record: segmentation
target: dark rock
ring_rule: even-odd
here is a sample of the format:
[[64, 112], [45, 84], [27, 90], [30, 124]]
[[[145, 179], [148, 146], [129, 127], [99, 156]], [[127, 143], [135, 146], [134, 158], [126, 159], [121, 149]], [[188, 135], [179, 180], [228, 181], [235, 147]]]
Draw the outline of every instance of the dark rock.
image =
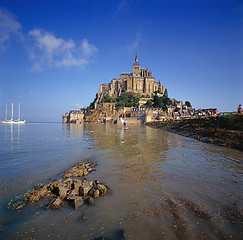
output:
[[96, 180], [94, 182], [95, 185], [100, 184], [100, 181]]
[[59, 185], [62, 181], [62, 179], [60, 179], [58, 180], [53, 182], [50, 186], [48, 185], [50, 189], [54, 194], [58, 195], [59, 194], [58, 191], [58, 187]]
[[98, 189], [92, 188], [89, 193], [90, 196], [94, 198], [98, 198], [100, 195], [100, 191]]
[[67, 178], [67, 179], [63, 181], [64, 186], [69, 189], [71, 189], [72, 188], [73, 180], [72, 178]]
[[68, 196], [78, 196], [79, 194], [79, 192], [75, 189], [71, 190], [69, 193], [68, 191]]
[[17, 210], [23, 209], [22, 208], [26, 205], [23, 203], [19, 203], [21, 204], [17, 204], [19, 205], [14, 208]]
[[102, 195], [106, 195], [107, 193], [107, 187], [105, 185], [101, 184], [97, 184], [97, 187], [101, 194]]
[[37, 202], [39, 201], [41, 197], [39, 193], [39, 192], [34, 191], [34, 192], [27, 195], [27, 201], [32, 204], [32, 203]]
[[58, 194], [61, 198], [65, 198], [67, 195], [68, 188], [67, 188], [62, 184], [61, 183], [58, 187]]
[[83, 205], [84, 201], [82, 197], [78, 196], [76, 196], [74, 200], [74, 206], [75, 210], [81, 206]]
[[87, 205], [91, 206], [94, 205], [94, 199], [91, 197], [90, 197], [87, 199], [86, 200]]
[[[63, 178], [47, 184], [35, 190], [30, 191], [22, 202], [14, 208], [18, 210], [21, 209], [26, 205], [24, 201], [28, 201], [31, 204], [36, 202], [45, 197], [44, 201], [48, 206], [54, 209], [57, 209], [64, 205], [64, 198], [73, 203], [75, 209], [79, 208], [85, 201], [90, 206], [94, 204], [94, 198], [97, 198], [101, 195], [106, 195], [108, 187], [101, 183], [97, 180], [93, 181], [87, 181], [84, 176], [94, 170], [93, 168], [98, 164], [92, 164], [88, 162], [83, 162], [77, 164], [73, 167], [64, 173]], [[54, 197], [51, 201], [50, 203], [50, 198]], [[84, 177], [81, 180], [80, 177]], [[42, 205], [43, 207], [43, 200]]]
[[46, 184], [45, 186], [44, 186], [41, 188], [39, 190], [40, 197], [42, 197], [46, 196], [49, 191], [47, 188]]
[[68, 172], [64, 174], [64, 178], [68, 178], [72, 177], [72, 173], [70, 172]]
[[89, 171], [88, 173], [87, 169], [84, 169], [83, 174], [84, 176], [88, 175]]
[[78, 177], [79, 176], [78, 172], [74, 171], [72, 174], [72, 177]]
[[79, 191], [79, 190], [82, 185], [82, 181], [78, 179], [75, 179], [73, 183], [74, 185], [74, 189], [78, 191]]
[[63, 207], [64, 203], [63, 200], [59, 197], [55, 198], [49, 203], [49, 204], [52, 209], [59, 209], [62, 205]]
[[80, 195], [85, 196], [86, 196], [92, 187], [93, 183], [91, 180], [91, 182], [85, 181], [82, 183], [81, 189], [80, 187]]
[[61, 179], [54, 181], [52, 184], [53, 187], [57, 187], [61, 182], [62, 184], [62, 179]]
[[83, 170], [79, 170], [78, 173], [78, 177], [82, 177], [84, 175]]

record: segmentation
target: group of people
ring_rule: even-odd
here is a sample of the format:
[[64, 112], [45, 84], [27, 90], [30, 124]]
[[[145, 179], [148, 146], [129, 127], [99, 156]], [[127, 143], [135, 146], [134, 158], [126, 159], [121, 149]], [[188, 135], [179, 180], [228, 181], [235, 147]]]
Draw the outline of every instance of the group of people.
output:
[[241, 105], [240, 103], [237, 109], [238, 113], [241, 114], [242, 114], [243, 110]]

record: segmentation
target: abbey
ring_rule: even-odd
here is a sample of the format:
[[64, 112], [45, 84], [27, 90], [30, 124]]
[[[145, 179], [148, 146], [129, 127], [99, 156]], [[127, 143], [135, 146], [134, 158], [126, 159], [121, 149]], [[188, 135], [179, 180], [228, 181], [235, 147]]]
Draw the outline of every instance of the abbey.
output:
[[120, 78], [114, 78], [110, 83], [102, 84], [100, 86], [97, 94], [97, 98], [95, 104], [96, 105], [101, 102], [103, 97], [107, 94], [108, 94], [113, 98], [115, 98], [119, 96], [124, 92], [131, 92], [136, 93], [140, 95], [140, 97], [144, 95], [144, 96], [149, 95], [151, 98], [154, 91], [158, 91], [162, 94], [164, 94], [165, 89], [161, 82], [156, 82], [154, 76], [153, 78], [152, 72], [147, 69], [141, 68], [139, 63], [138, 60], [137, 50], [136, 52], [135, 61], [133, 65], [133, 72], [131, 73], [122, 73], [120, 74]]

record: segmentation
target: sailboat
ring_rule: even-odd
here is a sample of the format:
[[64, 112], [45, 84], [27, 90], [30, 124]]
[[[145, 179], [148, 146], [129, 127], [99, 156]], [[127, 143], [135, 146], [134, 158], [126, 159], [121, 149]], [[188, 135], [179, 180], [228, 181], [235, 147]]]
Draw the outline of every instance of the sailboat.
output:
[[6, 105], [6, 109], [5, 120], [3, 121], [1, 121], [1, 123], [8, 124], [23, 124], [27, 121], [25, 120], [20, 120], [20, 102], [19, 105], [18, 120], [13, 120], [13, 104], [12, 102], [12, 106], [11, 119], [9, 120], [7, 120], [7, 103]]

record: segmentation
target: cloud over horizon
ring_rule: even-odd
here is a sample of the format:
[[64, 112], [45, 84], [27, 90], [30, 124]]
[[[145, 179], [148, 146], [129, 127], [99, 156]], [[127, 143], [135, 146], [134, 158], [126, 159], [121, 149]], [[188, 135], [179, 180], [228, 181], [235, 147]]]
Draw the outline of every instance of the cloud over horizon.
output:
[[39, 29], [35, 29], [28, 32], [31, 40], [31, 47], [29, 53], [30, 58], [33, 62], [33, 71], [40, 71], [44, 68], [63, 67], [83, 67], [90, 62], [91, 57], [95, 56], [98, 51], [97, 47], [94, 45], [89, 43], [87, 39], [83, 39], [79, 44], [76, 43], [72, 40], [66, 40], [62, 38], [57, 38], [53, 33], [49, 32]]
[[22, 32], [22, 28], [21, 24], [17, 21], [15, 16], [11, 14], [6, 10], [5, 10], [0, 7], [0, 51], [5, 51], [7, 48], [7, 44], [8, 42], [12, 36], [15, 36], [21, 40], [25, 39], [24, 38]]
[[56, 37], [54, 33], [45, 31], [41, 29], [33, 29], [28, 32], [28, 34], [24, 34], [22, 31], [22, 27], [21, 23], [16, 20], [16, 16], [13, 15], [6, 10], [0, 7], [0, 52], [5, 51], [8, 47], [11, 38], [15, 38], [22, 41], [23, 46], [26, 50], [32, 63], [32, 71], [41, 71], [47, 68], [64, 67], [78, 67], [82, 68], [90, 62], [92, 57], [94, 57], [98, 51], [97, 47], [94, 45], [89, 43], [86, 38], [78, 42], [73, 41], [72, 39], [66, 40], [65, 39]]

